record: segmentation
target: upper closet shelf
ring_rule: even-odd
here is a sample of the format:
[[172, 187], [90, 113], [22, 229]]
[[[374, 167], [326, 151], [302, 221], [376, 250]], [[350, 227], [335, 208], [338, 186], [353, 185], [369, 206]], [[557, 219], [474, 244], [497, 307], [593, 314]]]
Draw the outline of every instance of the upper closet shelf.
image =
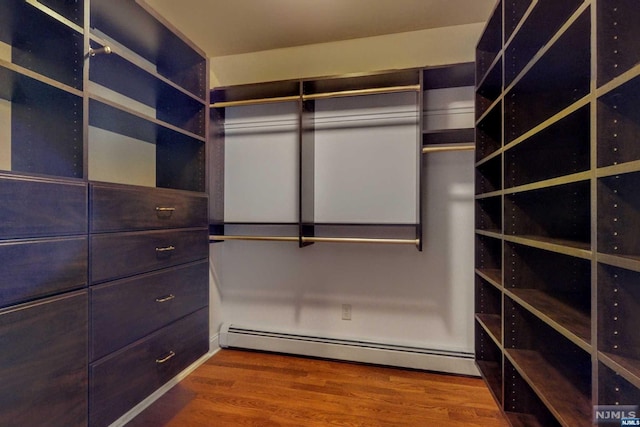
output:
[[205, 54], [190, 43], [175, 31], [172, 31], [154, 11], [137, 1], [125, 0], [91, 0], [91, 28], [97, 30], [120, 43], [128, 47], [134, 52], [157, 66], [157, 72], [202, 100], [206, 99], [206, 89], [202, 83], [206, 80], [207, 68]]

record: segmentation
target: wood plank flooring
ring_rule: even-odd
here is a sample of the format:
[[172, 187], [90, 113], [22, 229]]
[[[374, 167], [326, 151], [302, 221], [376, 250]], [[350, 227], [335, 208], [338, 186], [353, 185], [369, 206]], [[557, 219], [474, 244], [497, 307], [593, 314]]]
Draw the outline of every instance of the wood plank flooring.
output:
[[127, 427], [192, 427], [293, 426], [316, 427], [336, 426], [353, 427], [359, 426], [404, 427], [432, 426], [461, 427], [479, 426], [488, 427], [504, 427], [508, 426], [484, 383], [480, 379], [392, 368], [265, 353], [223, 349], [128, 424]]

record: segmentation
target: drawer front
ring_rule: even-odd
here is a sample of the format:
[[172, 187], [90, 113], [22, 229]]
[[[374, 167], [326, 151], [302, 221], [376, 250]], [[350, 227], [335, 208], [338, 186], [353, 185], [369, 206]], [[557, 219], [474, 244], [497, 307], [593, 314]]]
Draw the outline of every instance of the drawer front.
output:
[[87, 233], [87, 184], [32, 179], [4, 176], [0, 176], [0, 232], [0, 239], [68, 235]]
[[77, 238], [22, 241], [13, 241], [0, 243], [0, 300], [0, 306], [5, 306], [86, 286], [87, 282], [88, 250], [87, 236]]
[[175, 228], [206, 227], [208, 223], [208, 200], [206, 194], [198, 193], [190, 194], [173, 190], [146, 188], [130, 186], [117, 186], [101, 184], [91, 184], [91, 232], [129, 231], [165, 228]]
[[107, 426], [194, 362], [209, 351], [208, 308], [204, 308], [175, 322], [142, 340], [95, 363], [90, 365], [90, 425], [94, 427]]
[[86, 290], [0, 311], [0, 397], [0, 426], [85, 426], [87, 422], [87, 375], [88, 299]]
[[209, 243], [208, 238], [208, 230], [199, 229], [195, 230], [177, 230], [91, 235], [91, 251], [92, 283], [97, 283], [151, 271], [208, 258]]
[[204, 260], [200, 262], [118, 281], [92, 287], [91, 294], [92, 320], [91, 324], [92, 334], [92, 361], [100, 358], [131, 343], [168, 324], [208, 304], [208, 261]]

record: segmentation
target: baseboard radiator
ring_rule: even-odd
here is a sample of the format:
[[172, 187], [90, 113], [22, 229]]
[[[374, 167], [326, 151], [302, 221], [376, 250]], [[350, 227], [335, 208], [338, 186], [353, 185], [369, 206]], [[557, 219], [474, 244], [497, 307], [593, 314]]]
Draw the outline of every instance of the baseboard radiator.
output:
[[221, 348], [236, 348], [258, 350], [339, 360], [374, 364], [473, 376], [479, 376], [479, 372], [475, 364], [473, 354], [465, 352], [447, 351], [345, 339], [331, 338], [264, 330], [257, 328], [245, 327], [232, 324], [222, 324], [219, 336], [219, 343]]

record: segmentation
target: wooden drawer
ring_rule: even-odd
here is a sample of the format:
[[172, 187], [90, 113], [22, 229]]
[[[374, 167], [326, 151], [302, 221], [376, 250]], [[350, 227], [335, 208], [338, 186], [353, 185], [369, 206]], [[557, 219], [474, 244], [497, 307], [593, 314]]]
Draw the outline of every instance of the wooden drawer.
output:
[[90, 425], [95, 427], [108, 425], [205, 354], [209, 349], [208, 308], [204, 308], [175, 322], [151, 335], [97, 362], [90, 365]]
[[45, 426], [50, 427], [85, 426], [87, 422], [87, 373], [88, 299], [86, 290], [32, 303], [0, 310], [0, 412], [0, 426]]
[[88, 250], [87, 237], [76, 237], [45, 240], [11, 241], [0, 243], [0, 303], [0, 307], [5, 306], [86, 286], [87, 282]]
[[0, 175], [0, 231], [0, 239], [52, 236], [82, 234], [87, 232], [87, 187], [85, 183], [35, 179], [5, 175]]
[[204, 260], [200, 262], [105, 284], [93, 287], [91, 293], [92, 320], [91, 325], [91, 360], [95, 360], [123, 347], [164, 326], [208, 304], [208, 288], [209, 280], [208, 261]]
[[174, 190], [160, 189], [132, 186], [100, 184], [92, 183], [91, 188], [91, 232], [130, 231], [169, 228], [207, 227], [208, 223], [208, 200], [206, 194], [200, 193], [191, 193]]
[[117, 233], [93, 235], [90, 237], [91, 243], [91, 253], [92, 283], [97, 283], [160, 269], [207, 258], [208, 257], [209, 239], [207, 229], [188, 229], [186, 230], [166, 230], [128, 233]]

